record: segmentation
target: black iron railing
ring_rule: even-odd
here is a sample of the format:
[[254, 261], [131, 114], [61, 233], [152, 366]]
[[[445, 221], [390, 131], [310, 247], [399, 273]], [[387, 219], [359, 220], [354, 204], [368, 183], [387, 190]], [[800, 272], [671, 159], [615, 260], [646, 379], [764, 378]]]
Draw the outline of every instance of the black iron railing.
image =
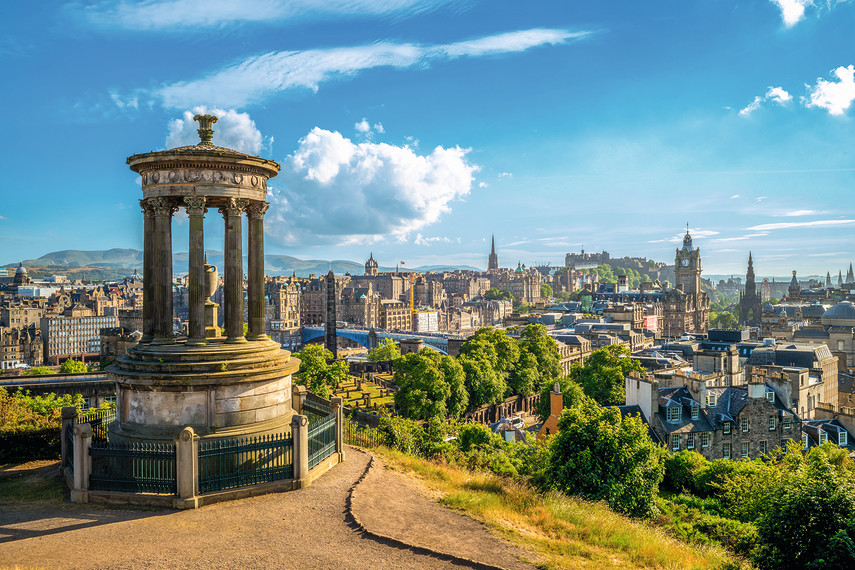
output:
[[284, 433], [250, 438], [202, 442], [199, 446], [199, 492], [204, 493], [283, 479], [293, 478], [293, 441], [290, 433]]
[[336, 412], [330, 412], [327, 416], [322, 418], [315, 422], [309, 424], [308, 435], [308, 467], [310, 470], [316, 466], [322, 461], [334, 453], [336, 449]]
[[158, 443], [120, 444], [93, 441], [89, 451], [92, 461], [92, 470], [90, 476], [90, 489], [97, 490], [172, 494], [176, 494], [176, 456], [174, 443]]

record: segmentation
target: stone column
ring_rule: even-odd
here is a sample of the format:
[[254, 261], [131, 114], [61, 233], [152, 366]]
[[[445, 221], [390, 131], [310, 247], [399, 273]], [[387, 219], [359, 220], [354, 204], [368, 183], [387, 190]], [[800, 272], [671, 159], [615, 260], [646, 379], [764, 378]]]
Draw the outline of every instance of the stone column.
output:
[[180, 509], [192, 509], [198, 507], [198, 457], [199, 437], [191, 427], [185, 427], [175, 441], [176, 447], [176, 477], [177, 497], [173, 502], [174, 507]]
[[225, 226], [225, 259], [224, 314], [227, 343], [237, 343], [246, 342], [243, 330], [243, 279], [242, 256], [242, 222], [241, 217], [249, 202], [247, 199], [241, 199], [229, 198], [225, 206], [219, 209], [224, 218]]
[[294, 411], [298, 414], [303, 414], [303, 405], [306, 399], [307, 395], [307, 390], [306, 386], [294, 384], [292, 386], [292, 407]]
[[144, 259], [143, 278], [143, 334], [139, 343], [150, 343], [154, 335], [154, 321], [153, 314], [154, 308], [153, 293], [154, 249], [153, 245], [154, 233], [154, 209], [151, 199], [141, 199], [139, 203], [144, 215], [144, 250], [143, 255]]
[[264, 263], [263, 227], [264, 215], [270, 205], [266, 202], [251, 202], [247, 208], [247, 216], [249, 221], [248, 234], [248, 330], [247, 340], [266, 340], [270, 338], [265, 334]]
[[70, 494], [71, 501], [77, 503], [87, 503], [88, 499], [90, 464], [89, 448], [91, 444], [92, 434], [91, 426], [88, 422], [84, 424], [78, 424], [74, 426], [74, 447], [73, 451], [74, 455], [74, 464], [73, 487]]
[[205, 299], [204, 292], [205, 288], [204, 263], [204, 215], [207, 210], [205, 196], [198, 197], [185, 197], [184, 202], [189, 219], [189, 324], [187, 345], [206, 345], [205, 320]]
[[66, 435], [68, 428], [73, 429], [78, 413], [77, 408], [73, 406], [67, 406], [61, 408], [61, 471], [64, 471], [67, 466], [71, 463], [69, 459], [73, 457], [73, 449], [69, 449]]
[[167, 344], [173, 342], [172, 326], [173, 318], [172, 255], [172, 236], [171, 229], [172, 215], [177, 209], [173, 199], [163, 197], [149, 198], [154, 210], [153, 235], [154, 264], [152, 270], [153, 276], [152, 293], [153, 303], [154, 335], [153, 344]]
[[294, 415], [291, 420], [292, 438], [293, 475], [294, 483], [294, 489], [299, 489], [308, 486], [310, 483], [308, 476], [308, 417], [304, 415]]

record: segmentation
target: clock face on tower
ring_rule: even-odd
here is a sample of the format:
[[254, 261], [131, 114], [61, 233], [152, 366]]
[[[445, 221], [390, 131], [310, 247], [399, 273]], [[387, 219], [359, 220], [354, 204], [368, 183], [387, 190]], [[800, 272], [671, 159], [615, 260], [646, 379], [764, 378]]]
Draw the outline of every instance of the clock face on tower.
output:
[[689, 260], [687, 259], [683, 259], [681, 264], [682, 264], [683, 267], [688, 267], [689, 263]]

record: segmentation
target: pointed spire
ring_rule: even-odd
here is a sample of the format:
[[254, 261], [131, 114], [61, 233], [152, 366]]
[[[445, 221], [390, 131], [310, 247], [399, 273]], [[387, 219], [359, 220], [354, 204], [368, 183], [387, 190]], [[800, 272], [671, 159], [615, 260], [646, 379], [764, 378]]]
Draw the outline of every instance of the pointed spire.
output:
[[491, 238], [491, 254], [495, 254], [495, 240], [494, 233]]

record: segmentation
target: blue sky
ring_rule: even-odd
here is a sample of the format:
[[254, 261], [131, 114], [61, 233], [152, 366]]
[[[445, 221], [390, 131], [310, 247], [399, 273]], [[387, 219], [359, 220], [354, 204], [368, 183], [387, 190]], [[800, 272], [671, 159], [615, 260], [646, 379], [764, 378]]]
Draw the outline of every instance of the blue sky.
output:
[[[4, 4], [0, 56], [3, 71], [0, 206], [0, 262], [6, 263], [60, 249], [142, 248], [140, 187], [124, 160], [131, 154], [197, 141], [191, 115], [202, 108], [220, 115], [213, 142], [277, 160], [283, 171], [272, 181], [265, 250], [303, 258], [364, 260], [372, 250], [382, 265], [459, 263], [485, 267], [490, 235], [495, 234], [501, 264], [563, 263], [564, 252], [583, 249], [669, 261], [688, 221], [708, 274], [743, 273], [750, 249], [759, 275], [838, 272], [855, 259], [855, 81], [855, 1], [793, 0], [610, 2], [471, 0], [148, 0], [46, 1]], [[222, 225], [214, 211], [206, 219], [206, 247], [222, 250]], [[176, 251], [186, 251], [186, 220], [178, 215], [174, 229]]]

